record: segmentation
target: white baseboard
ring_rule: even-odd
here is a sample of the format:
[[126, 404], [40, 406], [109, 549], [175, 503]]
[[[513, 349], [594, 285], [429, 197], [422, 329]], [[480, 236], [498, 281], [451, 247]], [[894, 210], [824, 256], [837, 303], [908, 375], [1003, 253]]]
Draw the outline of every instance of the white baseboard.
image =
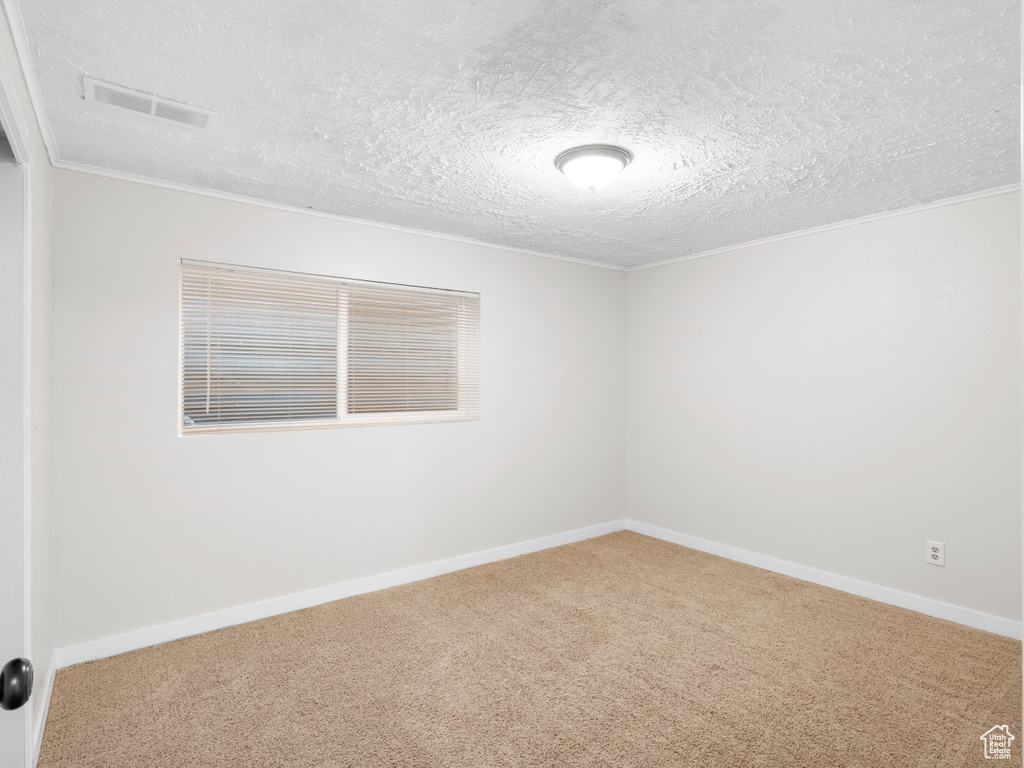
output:
[[[625, 529], [853, 594], [1016, 639], [1022, 636], [1021, 622], [996, 616], [744, 550], [633, 520], [619, 520], [607, 523], [372, 576], [159, 625], [59, 649], [55, 653], [54, 670], [243, 623], [302, 609], [360, 594], [371, 592], [594, 537]], [[37, 745], [41, 742], [42, 728], [40, 724]], [[53, 673], [48, 684], [52, 689]]]
[[207, 632], [310, 607], [357, 595], [425, 579], [475, 566], [493, 562], [623, 530], [626, 521], [619, 520], [603, 524], [539, 538], [354, 580], [338, 584], [219, 611], [62, 648], [56, 651], [55, 667], [62, 668]]
[[48, 716], [48, 712], [52, 695], [57, 667], [57, 661], [56, 654], [53, 654], [45, 687], [41, 693], [36, 686], [36, 696], [42, 695], [44, 699], [41, 716], [34, 726], [33, 741], [33, 756], [31, 766], [37, 766], [39, 759], [45, 727]]
[[870, 599], [1012, 638], [1022, 639], [1022, 626], [1020, 622], [867, 582], [714, 542], [649, 524], [631, 520], [624, 520], [625, 529], [740, 562]]

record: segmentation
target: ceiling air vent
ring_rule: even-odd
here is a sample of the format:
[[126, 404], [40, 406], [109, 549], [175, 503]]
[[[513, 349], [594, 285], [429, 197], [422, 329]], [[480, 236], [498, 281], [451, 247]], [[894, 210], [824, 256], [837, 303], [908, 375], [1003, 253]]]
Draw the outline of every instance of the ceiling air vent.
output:
[[116, 107], [152, 117], [202, 129], [209, 129], [214, 117], [213, 113], [176, 103], [118, 86], [83, 77], [85, 101]]

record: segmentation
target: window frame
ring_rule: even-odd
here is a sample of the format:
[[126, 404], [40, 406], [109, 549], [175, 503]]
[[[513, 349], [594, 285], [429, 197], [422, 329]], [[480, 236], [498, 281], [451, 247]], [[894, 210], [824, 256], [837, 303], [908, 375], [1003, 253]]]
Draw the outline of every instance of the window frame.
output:
[[[288, 431], [373, 426], [460, 422], [480, 420], [480, 369], [479, 360], [480, 326], [480, 293], [299, 272], [181, 258], [179, 263], [178, 276], [179, 339], [178, 343], [177, 434], [183, 437], [254, 432]], [[188, 269], [212, 270], [216, 273], [242, 273], [334, 284], [338, 290], [336, 351], [337, 379], [335, 390], [335, 418], [311, 419], [193, 425], [185, 425], [186, 331], [185, 276]], [[348, 413], [349, 318], [348, 303], [353, 291], [345, 292], [345, 287], [398, 291], [410, 294], [430, 294], [466, 300], [457, 304], [456, 335], [456, 372], [455, 395], [458, 401], [457, 409]]]

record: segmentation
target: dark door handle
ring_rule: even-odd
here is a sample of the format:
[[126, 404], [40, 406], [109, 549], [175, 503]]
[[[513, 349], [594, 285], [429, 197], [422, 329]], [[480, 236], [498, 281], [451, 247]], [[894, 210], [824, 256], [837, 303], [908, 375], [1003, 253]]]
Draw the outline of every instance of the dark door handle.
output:
[[9, 661], [0, 671], [0, 708], [7, 710], [15, 710], [24, 705], [30, 698], [32, 691], [34, 674], [32, 664], [28, 659], [19, 658]]

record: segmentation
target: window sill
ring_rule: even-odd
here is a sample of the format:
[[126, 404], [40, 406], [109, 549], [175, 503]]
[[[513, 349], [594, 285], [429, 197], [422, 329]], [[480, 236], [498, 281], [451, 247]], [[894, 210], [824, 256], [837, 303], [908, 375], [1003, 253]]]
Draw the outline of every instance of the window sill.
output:
[[209, 435], [250, 432], [268, 432], [394, 425], [408, 425], [434, 423], [459, 422], [479, 420], [479, 415], [463, 411], [446, 411], [442, 412], [419, 413], [369, 414], [348, 416], [336, 419], [288, 421], [276, 422], [180, 426], [179, 436]]

